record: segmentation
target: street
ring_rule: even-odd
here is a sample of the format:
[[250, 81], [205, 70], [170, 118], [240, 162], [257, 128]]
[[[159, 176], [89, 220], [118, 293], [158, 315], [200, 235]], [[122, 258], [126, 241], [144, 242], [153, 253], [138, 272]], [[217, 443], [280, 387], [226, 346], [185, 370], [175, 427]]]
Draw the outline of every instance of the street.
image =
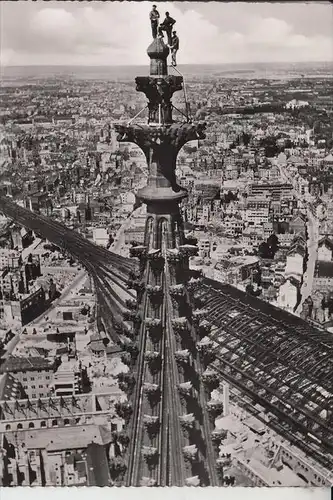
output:
[[307, 217], [308, 217], [307, 227], [308, 231], [308, 241], [307, 239], [308, 257], [307, 267], [303, 277], [303, 282], [301, 290], [301, 300], [299, 305], [296, 311], [299, 314], [301, 311], [303, 302], [310, 296], [312, 292], [315, 269], [317, 254], [319, 231], [318, 219], [314, 217], [310, 210], [308, 209]]
[[[307, 241], [308, 257], [307, 266], [303, 276], [303, 281], [301, 289], [301, 299], [296, 311], [296, 314], [300, 314], [302, 310], [302, 303], [310, 296], [312, 292], [316, 261], [319, 235], [319, 226], [318, 219], [314, 216], [309, 207], [309, 203], [308, 201], [307, 218], [307, 227], [308, 237]], [[285, 168], [278, 164], [282, 181], [294, 185], [293, 182]], [[295, 188], [293, 191], [294, 196], [304, 202], [304, 196], [303, 198]]]
[[71, 284], [66, 288], [63, 291], [59, 298], [54, 301], [47, 310], [42, 313], [38, 318], [29, 323], [29, 325], [38, 325], [43, 322], [46, 317], [50, 315], [50, 314], [59, 304], [70, 296], [70, 294], [75, 294], [76, 290], [80, 288], [84, 283], [87, 278], [86, 270], [81, 270], [75, 277]]
[[110, 251], [128, 258], [128, 251], [126, 252], [125, 234], [125, 230], [131, 226], [132, 222], [132, 218], [139, 215], [143, 212], [144, 208], [143, 205], [132, 212], [122, 225], [119, 230], [115, 239], [110, 248]]

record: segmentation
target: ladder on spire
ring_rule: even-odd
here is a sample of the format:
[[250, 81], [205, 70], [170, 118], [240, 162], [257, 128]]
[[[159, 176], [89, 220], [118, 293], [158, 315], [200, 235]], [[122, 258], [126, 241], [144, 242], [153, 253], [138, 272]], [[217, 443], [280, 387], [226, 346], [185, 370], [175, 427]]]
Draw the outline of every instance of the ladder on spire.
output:
[[184, 76], [177, 68], [177, 67], [173, 65], [170, 65], [167, 67], [172, 68], [183, 78], [183, 86], [185, 105], [185, 110], [186, 116], [188, 121], [191, 122], [192, 120], [189, 102], [188, 103], [186, 88], [186, 84]]
[[127, 122], [127, 126], [129, 126], [143, 111], [148, 108], [148, 105], [145, 105], [144, 108], [143, 108], [132, 118]]

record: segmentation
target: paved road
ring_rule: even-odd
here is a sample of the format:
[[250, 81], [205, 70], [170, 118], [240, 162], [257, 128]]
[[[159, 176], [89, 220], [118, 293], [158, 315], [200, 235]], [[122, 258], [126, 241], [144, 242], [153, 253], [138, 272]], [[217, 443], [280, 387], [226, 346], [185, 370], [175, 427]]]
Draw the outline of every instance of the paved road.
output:
[[78, 275], [76, 276], [75, 277], [73, 282], [66, 288], [64, 290], [60, 297], [53, 302], [48, 309], [37, 318], [28, 324], [31, 325], [38, 325], [48, 316], [49, 316], [52, 311], [63, 301], [70, 295], [73, 290], [78, 287], [79, 283], [83, 281], [86, 277], [86, 271], [80, 271]]
[[124, 252], [126, 246], [125, 241], [125, 232], [130, 226], [132, 222], [132, 217], [143, 213], [144, 208], [143, 205], [132, 212], [122, 225], [119, 230], [114, 242], [112, 244], [110, 248], [110, 251], [114, 252], [114, 253], [122, 255]]
[[34, 250], [39, 246], [42, 240], [40, 238], [36, 238], [30, 246], [22, 250], [22, 260], [25, 260], [29, 255], [31, 252], [33, 255]]
[[120, 254], [124, 251], [125, 245], [125, 230], [129, 228], [131, 221], [130, 216], [122, 225], [120, 229], [119, 230], [114, 242], [112, 244], [110, 248], [111, 251], [115, 253]]

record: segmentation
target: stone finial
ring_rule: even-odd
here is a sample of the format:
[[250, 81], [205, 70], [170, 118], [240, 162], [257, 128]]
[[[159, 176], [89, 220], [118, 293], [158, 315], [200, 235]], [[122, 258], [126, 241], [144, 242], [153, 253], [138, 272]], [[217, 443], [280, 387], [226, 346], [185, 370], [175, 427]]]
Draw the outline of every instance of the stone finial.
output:
[[168, 74], [167, 65], [167, 58], [169, 54], [169, 49], [164, 43], [162, 38], [156, 37], [147, 49], [147, 53], [151, 60], [150, 67], [150, 76], [165, 76]]

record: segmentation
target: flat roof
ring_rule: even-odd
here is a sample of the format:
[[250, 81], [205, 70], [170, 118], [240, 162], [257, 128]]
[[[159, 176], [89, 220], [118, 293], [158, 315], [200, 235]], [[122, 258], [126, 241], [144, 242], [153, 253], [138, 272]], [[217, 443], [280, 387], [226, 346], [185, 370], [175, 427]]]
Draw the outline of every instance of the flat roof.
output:
[[34, 371], [39, 369], [43, 370], [47, 369], [51, 370], [53, 367], [53, 362], [43, 357], [29, 357], [9, 356], [5, 361], [0, 367], [0, 373], [11, 372], [19, 372]]
[[[87, 424], [83, 425], [75, 425], [67, 427], [57, 428], [33, 429], [17, 432], [15, 437], [21, 444], [24, 443], [27, 449], [47, 449], [47, 451], [59, 451], [73, 449], [87, 448], [89, 444], [94, 443], [102, 445], [108, 444], [111, 440], [111, 430], [105, 426], [101, 426], [93, 424]], [[9, 440], [11, 441], [12, 433], [5, 433]]]

